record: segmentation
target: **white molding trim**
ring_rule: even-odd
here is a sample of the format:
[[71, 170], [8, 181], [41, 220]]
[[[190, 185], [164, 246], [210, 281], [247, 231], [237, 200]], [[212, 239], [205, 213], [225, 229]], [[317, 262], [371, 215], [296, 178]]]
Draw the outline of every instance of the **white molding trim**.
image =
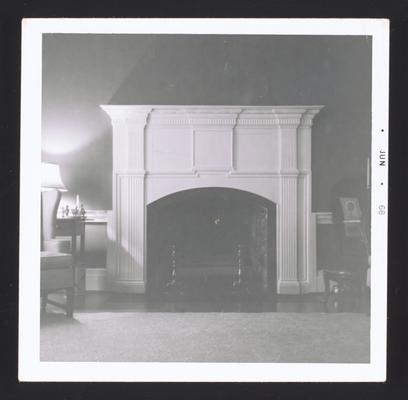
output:
[[129, 122], [138, 123], [142, 125], [146, 124], [148, 117], [152, 110], [152, 107], [146, 106], [120, 106], [102, 105], [100, 106], [110, 117], [113, 123], [125, 123]]
[[303, 171], [295, 169], [279, 170], [233, 170], [227, 169], [223, 166], [217, 167], [202, 167], [196, 166], [197, 168], [193, 170], [148, 170], [145, 172], [126, 172], [124, 171], [116, 172], [117, 175], [130, 175], [143, 177], [143, 176], [151, 178], [160, 177], [197, 177], [204, 174], [216, 174], [225, 175], [232, 178], [237, 177], [275, 177], [279, 178], [283, 176], [294, 177], [301, 175], [305, 176], [310, 174], [310, 171]]
[[316, 221], [318, 225], [333, 224], [333, 213], [331, 212], [316, 212]]
[[114, 280], [116, 281], [111, 281], [108, 287], [110, 291], [124, 293], [130, 293], [141, 294], [145, 293], [145, 282], [140, 281], [128, 280]]
[[[311, 203], [311, 129], [314, 116], [320, 112], [321, 106], [205, 106], [107, 105], [101, 106], [111, 119], [113, 131], [113, 211], [108, 223], [110, 242], [108, 250], [108, 271], [114, 290], [142, 293], [145, 289], [146, 269], [145, 261], [146, 245], [146, 233], [145, 208], [149, 202], [181, 190], [210, 186], [235, 188], [252, 192], [277, 203], [277, 285], [279, 293], [299, 292], [299, 280], [306, 291], [315, 289], [316, 269], [313, 260], [312, 237], [313, 233]], [[169, 145], [169, 151], [158, 151], [149, 144], [152, 137]], [[196, 138], [198, 132], [224, 135], [222, 140], [218, 138], [201, 141]], [[250, 140], [239, 141], [240, 135], [254, 135]], [[149, 169], [154, 164], [161, 167], [156, 170]], [[187, 134], [183, 135], [175, 134], [180, 129]], [[174, 134], [174, 140], [167, 137]], [[248, 153], [248, 145], [253, 148]]]
[[168, 172], [147, 172], [146, 174], [146, 178], [153, 179], [163, 179], [167, 178], [171, 179], [171, 178], [175, 179], [182, 178], [190, 178], [199, 177], [198, 173], [194, 171], [190, 172], [191, 171], [183, 172], [178, 172], [173, 171], [173, 172], [166, 173]]
[[[285, 294], [296, 295], [315, 292], [315, 285], [308, 281], [300, 281], [300, 283], [296, 280], [287, 281], [283, 280], [279, 280], [281, 281], [278, 281], [278, 293], [281, 294]], [[301, 290], [300, 292], [300, 288], [301, 286]]]
[[[276, 176], [280, 177], [285, 176], [291, 177], [292, 176], [297, 177], [300, 173], [301, 172], [297, 169], [291, 169], [269, 170], [244, 170], [240, 170], [230, 171], [228, 175], [232, 177], [235, 176], [239, 177], [240, 176], [251, 176], [255, 175], [262, 176]], [[310, 174], [310, 171], [306, 172]]]
[[134, 170], [118, 170], [120, 171], [115, 171], [114, 173], [116, 177], [131, 177], [144, 178], [146, 174], [146, 171]]
[[313, 119], [323, 106], [276, 106], [272, 107], [266, 106], [233, 106], [229, 107], [221, 106], [179, 106], [153, 105], [149, 106], [127, 105], [101, 105], [101, 108], [111, 117], [112, 121], [120, 120], [124, 120], [145, 125], [148, 119], [150, 126], [161, 125], [159, 126], [177, 127], [184, 125], [192, 127], [203, 126], [210, 129], [214, 125], [222, 127], [227, 126], [231, 128], [254, 126], [259, 127], [277, 126], [289, 129], [301, 126], [310, 127]]
[[229, 173], [230, 171], [229, 165], [227, 168], [225, 165], [202, 165], [196, 164], [195, 166], [195, 170], [199, 173]]

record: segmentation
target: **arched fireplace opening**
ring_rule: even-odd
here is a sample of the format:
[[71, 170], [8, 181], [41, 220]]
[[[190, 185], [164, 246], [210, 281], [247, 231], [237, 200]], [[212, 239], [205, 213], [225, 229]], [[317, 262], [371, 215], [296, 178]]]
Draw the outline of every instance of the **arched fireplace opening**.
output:
[[216, 294], [228, 297], [238, 294], [240, 297], [259, 298], [266, 294], [276, 294], [276, 204], [258, 195], [238, 189], [214, 187], [207, 187], [181, 191], [164, 197], [147, 205], [147, 274], [146, 291], [150, 298], [162, 298], [171, 293], [175, 293], [192, 298], [204, 298]]

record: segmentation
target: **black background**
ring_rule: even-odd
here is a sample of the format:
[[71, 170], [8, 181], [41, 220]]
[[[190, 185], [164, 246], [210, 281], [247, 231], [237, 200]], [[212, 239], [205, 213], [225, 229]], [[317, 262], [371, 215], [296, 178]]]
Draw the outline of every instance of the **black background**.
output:
[[[0, 310], [1, 355], [0, 360], [0, 398], [5, 399], [30, 399], [34, 398], [71, 399], [94, 399], [133, 398], [142, 399], [165, 398], [202, 398], [223, 399], [238, 398], [275, 399], [340, 399], [349, 398], [368, 399], [379, 398], [402, 399], [408, 396], [408, 332], [407, 328], [408, 314], [407, 286], [408, 252], [406, 206], [406, 194], [408, 165], [404, 163], [408, 148], [407, 143], [408, 92], [407, 88], [408, 70], [407, 54], [408, 46], [408, 1], [348, 1], [254, 0], [225, 2], [221, 1], [105, 1], [35, 1], [22, 1], [2, 1], [0, 8], [0, 98], [2, 102], [0, 116], [1, 179], [0, 184], [1, 213]], [[389, 223], [388, 264], [389, 277], [388, 288], [388, 354], [387, 383], [259, 383], [255, 384], [243, 383], [156, 383], [19, 383], [17, 377], [18, 292], [19, 180], [20, 80], [21, 18], [37, 18], [76, 17], [108, 17], [249, 18], [390, 18], [390, 84]]]

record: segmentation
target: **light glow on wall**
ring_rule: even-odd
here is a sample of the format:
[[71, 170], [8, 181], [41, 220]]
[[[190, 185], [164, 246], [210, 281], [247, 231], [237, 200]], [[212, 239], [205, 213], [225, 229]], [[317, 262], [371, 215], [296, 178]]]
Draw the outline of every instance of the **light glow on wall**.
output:
[[42, 149], [45, 153], [55, 155], [63, 155], [75, 153], [86, 147], [100, 135], [101, 129], [100, 115], [95, 115], [98, 111], [95, 106], [91, 108], [87, 107], [85, 111], [75, 112], [61, 108], [53, 111], [46, 114], [44, 121], [45, 122], [42, 134]]

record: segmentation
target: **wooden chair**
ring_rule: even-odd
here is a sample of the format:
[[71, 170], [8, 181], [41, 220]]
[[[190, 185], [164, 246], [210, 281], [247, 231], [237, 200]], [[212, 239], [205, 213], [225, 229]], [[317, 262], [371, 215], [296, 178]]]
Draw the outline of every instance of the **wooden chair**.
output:
[[365, 291], [363, 275], [362, 271], [330, 270], [324, 270], [325, 302], [326, 311], [332, 312], [354, 311], [361, 312], [363, 311], [364, 303], [363, 305]]
[[[325, 290], [325, 305], [326, 311], [333, 312], [352, 311], [363, 312], [365, 307], [364, 302], [366, 293], [368, 261], [365, 242], [358, 236], [348, 237], [343, 234], [340, 237], [340, 259], [337, 268], [325, 269], [323, 271]], [[342, 230], [344, 230], [344, 224], [339, 224]]]
[[[58, 206], [61, 194], [58, 190], [48, 190], [41, 193], [41, 281], [41, 311], [45, 313], [47, 303], [55, 305], [65, 310], [67, 317], [72, 317], [74, 308], [74, 281], [73, 256], [69, 252], [61, 251], [62, 245], [54, 237], [55, 233], [56, 219]], [[63, 304], [48, 298], [49, 293], [59, 291], [63, 289], [66, 293], [66, 303]]]

